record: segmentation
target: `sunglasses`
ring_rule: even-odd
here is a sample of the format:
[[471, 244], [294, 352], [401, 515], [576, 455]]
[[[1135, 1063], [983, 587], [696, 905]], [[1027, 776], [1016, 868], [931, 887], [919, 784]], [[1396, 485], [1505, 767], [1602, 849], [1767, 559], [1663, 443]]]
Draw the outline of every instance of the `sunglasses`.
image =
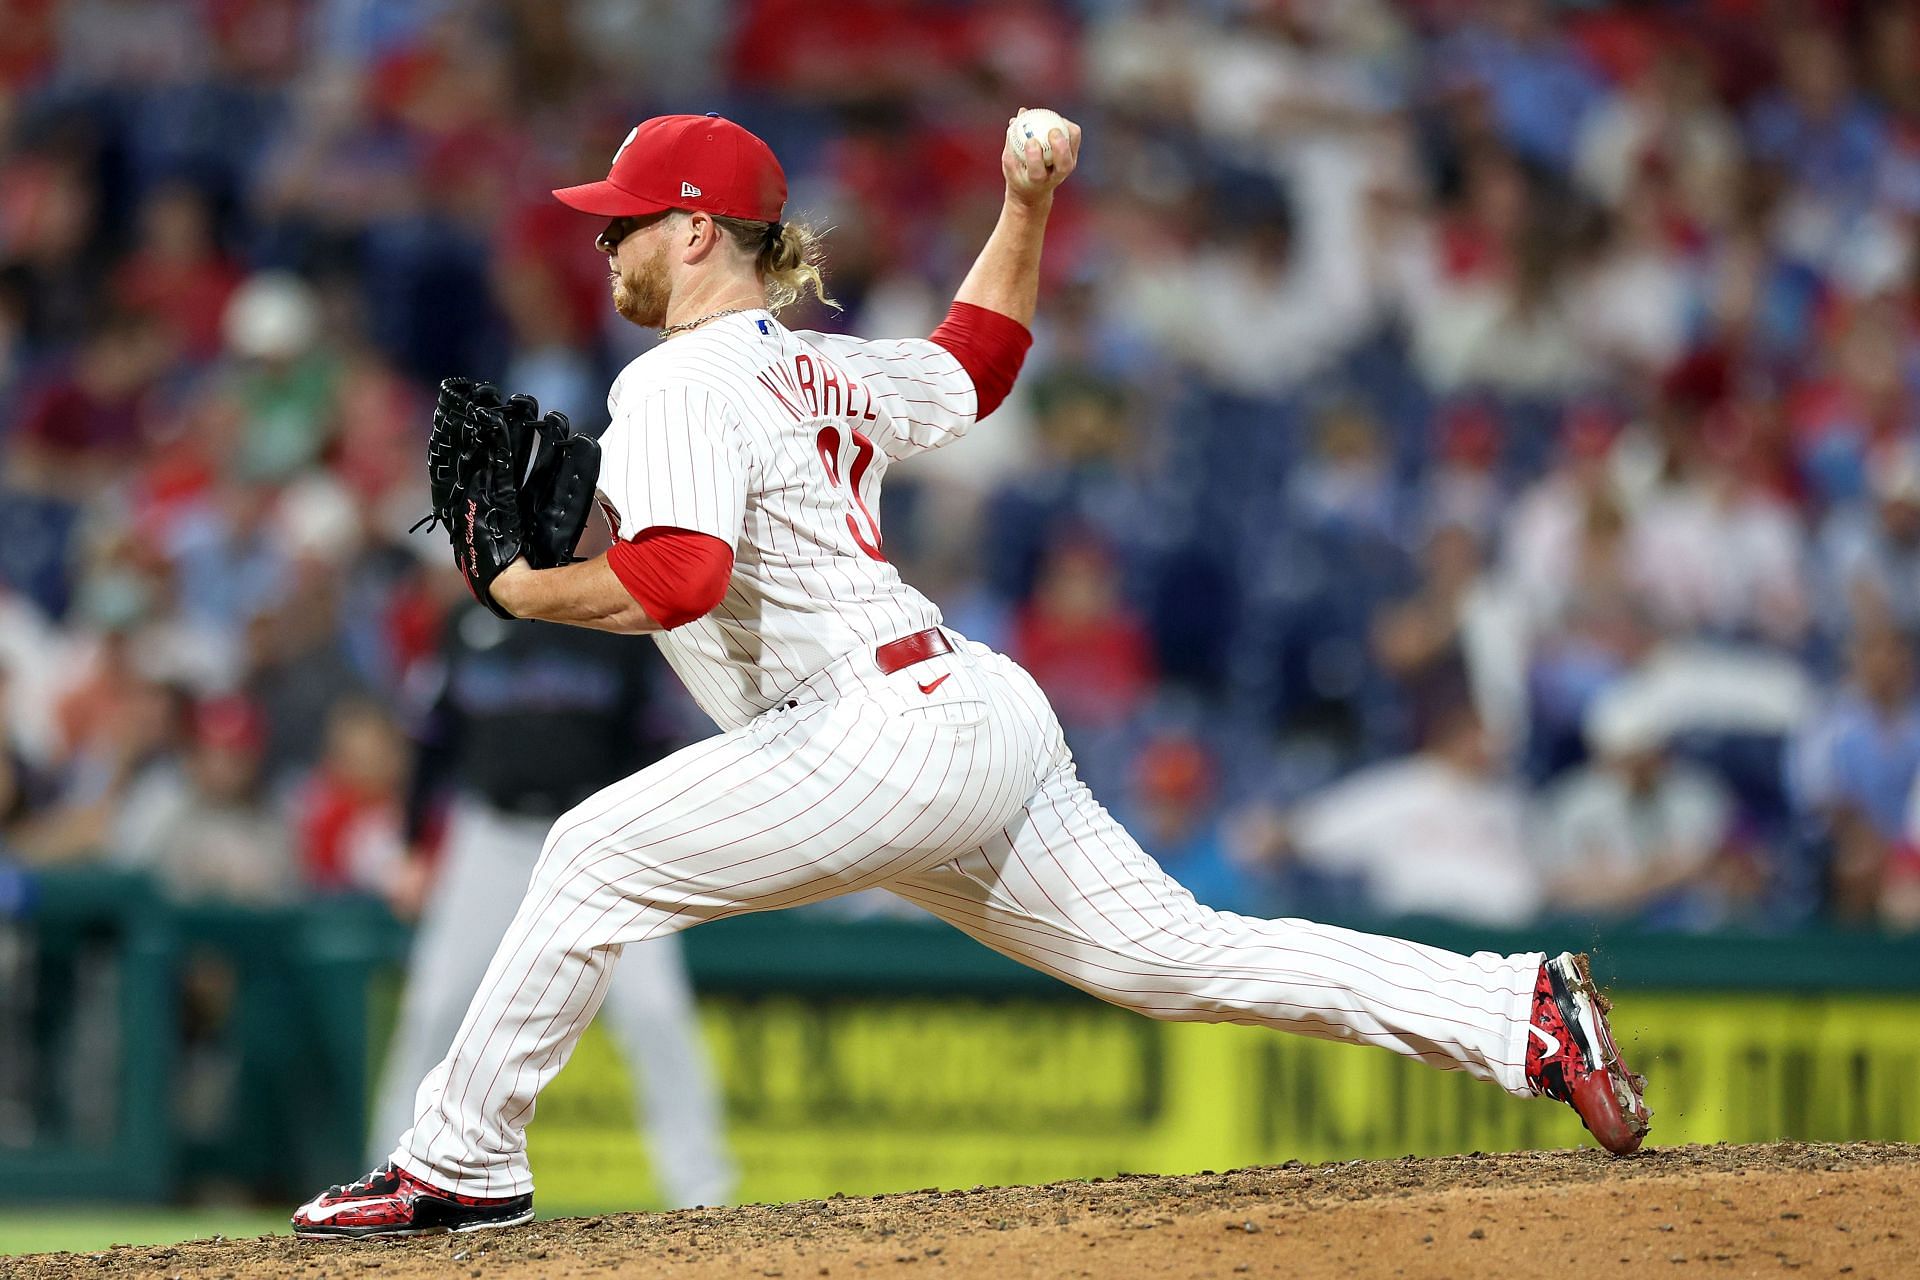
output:
[[663, 215], [655, 214], [615, 218], [599, 233], [594, 242], [596, 249], [609, 256], [616, 254], [620, 244], [631, 235]]

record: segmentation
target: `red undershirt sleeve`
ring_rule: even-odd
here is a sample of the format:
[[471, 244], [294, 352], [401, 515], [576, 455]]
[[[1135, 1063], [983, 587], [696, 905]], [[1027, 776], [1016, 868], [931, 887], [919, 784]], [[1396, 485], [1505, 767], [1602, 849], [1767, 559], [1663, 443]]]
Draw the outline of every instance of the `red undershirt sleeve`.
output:
[[974, 382], [977, 400], [976, 420], [985, 418], [1006, 400], [1033, 340], [1027, 327], [1005, 315], [977, 305], [954, 301], [945, 320], [928, 337], [954, 355]]
[[733, 568], [733, 549], [713, 535], [665, 526], [654, 526], [641, 531], [631, 539], [616, 539], [607, 552], [608, 563], [617, 578], [651, 618], [669, 630], [698, 619], [717, 607], [726, 592]]

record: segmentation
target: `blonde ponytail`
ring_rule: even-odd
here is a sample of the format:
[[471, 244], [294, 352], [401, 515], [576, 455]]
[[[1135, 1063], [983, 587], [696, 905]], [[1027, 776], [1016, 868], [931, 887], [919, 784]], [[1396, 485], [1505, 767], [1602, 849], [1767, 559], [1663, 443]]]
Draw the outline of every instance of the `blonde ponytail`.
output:
[[811, 293], [823, 304], [838, 310], [841, 305], [827, 293], [821, 268], [824, 252], [820, 235], [807, 225], [797, 222], [767, 223], [717, 216], [715, 220], [740, 248], [755, 255], [755, 270], [767, 289], [768, 309], [776, 313]]

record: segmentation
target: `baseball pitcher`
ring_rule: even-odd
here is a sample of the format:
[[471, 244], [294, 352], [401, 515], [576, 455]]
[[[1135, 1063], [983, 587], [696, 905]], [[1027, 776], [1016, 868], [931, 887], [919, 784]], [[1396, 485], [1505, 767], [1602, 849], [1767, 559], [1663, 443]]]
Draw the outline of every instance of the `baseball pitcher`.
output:
[[1019, 961], [1152, 1018], [1243, 1023], [1386, 1048], [1521, 1094], [1565, 1100], [1608, 1150], [1635, 1151], [1649, 1124], [1640, 1080], [1623, 1065], [1581, 956], [1461, 954], [1296, 919], [1262, 920], [1207, 908], [1165, 874], [1084, 788], [1044, 694], [1011, 660], [942, 626], [940, 612], [893, 569], [877, 517], [886, 470], [922, 451], [952, 444], [1005, 399], [1029, 344], [1042, 244], [1055, 190], [1075, 170], [1081, 130], [1049, 113], [1022, 113], [1008, 132], [1003, 212], [943, 323], [926, 339], [870, 341], [786, 329], [777, 311], [822, 284], [811, 233], [783, 219], [786, 177], [767, 145], [718, 116], [656, 117], [630, 131], [604, 180], [555, 192], [567, 206], [601, 218], [616, 310], [665, 339], [615, 379], [596, 492], [616, 538], [607, 553], [573, 564], [557, 553], [550, 513], [575, 504], [548, 496], [538, 464], [521, 487], [511, 413], [492, 397], [445, 394], [432, 457], [436, 502], [475, 597], [505, 615], [651, 636], [721, 732], [596, 793], [554, 823], [521, 904], [445, 1057], [426, 1078], [389, 1161], [359, 1182], [324, 1190], [293, 1215], [298, 1236], [398, 1235], [516, 1225], [534, 1214], [524, 1126], [600, 1003], [620, 949], [707, 921], [884, 886]]

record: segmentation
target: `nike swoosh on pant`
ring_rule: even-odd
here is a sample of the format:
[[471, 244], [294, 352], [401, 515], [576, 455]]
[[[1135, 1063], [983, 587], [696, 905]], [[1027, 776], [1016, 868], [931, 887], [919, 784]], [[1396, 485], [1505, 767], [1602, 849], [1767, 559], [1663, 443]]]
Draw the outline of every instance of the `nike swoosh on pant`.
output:
[[915, 683], [921, 692], [929, 695], [951, 676], [950, 672], [938, 677], [929, 683], [923, 684]]

